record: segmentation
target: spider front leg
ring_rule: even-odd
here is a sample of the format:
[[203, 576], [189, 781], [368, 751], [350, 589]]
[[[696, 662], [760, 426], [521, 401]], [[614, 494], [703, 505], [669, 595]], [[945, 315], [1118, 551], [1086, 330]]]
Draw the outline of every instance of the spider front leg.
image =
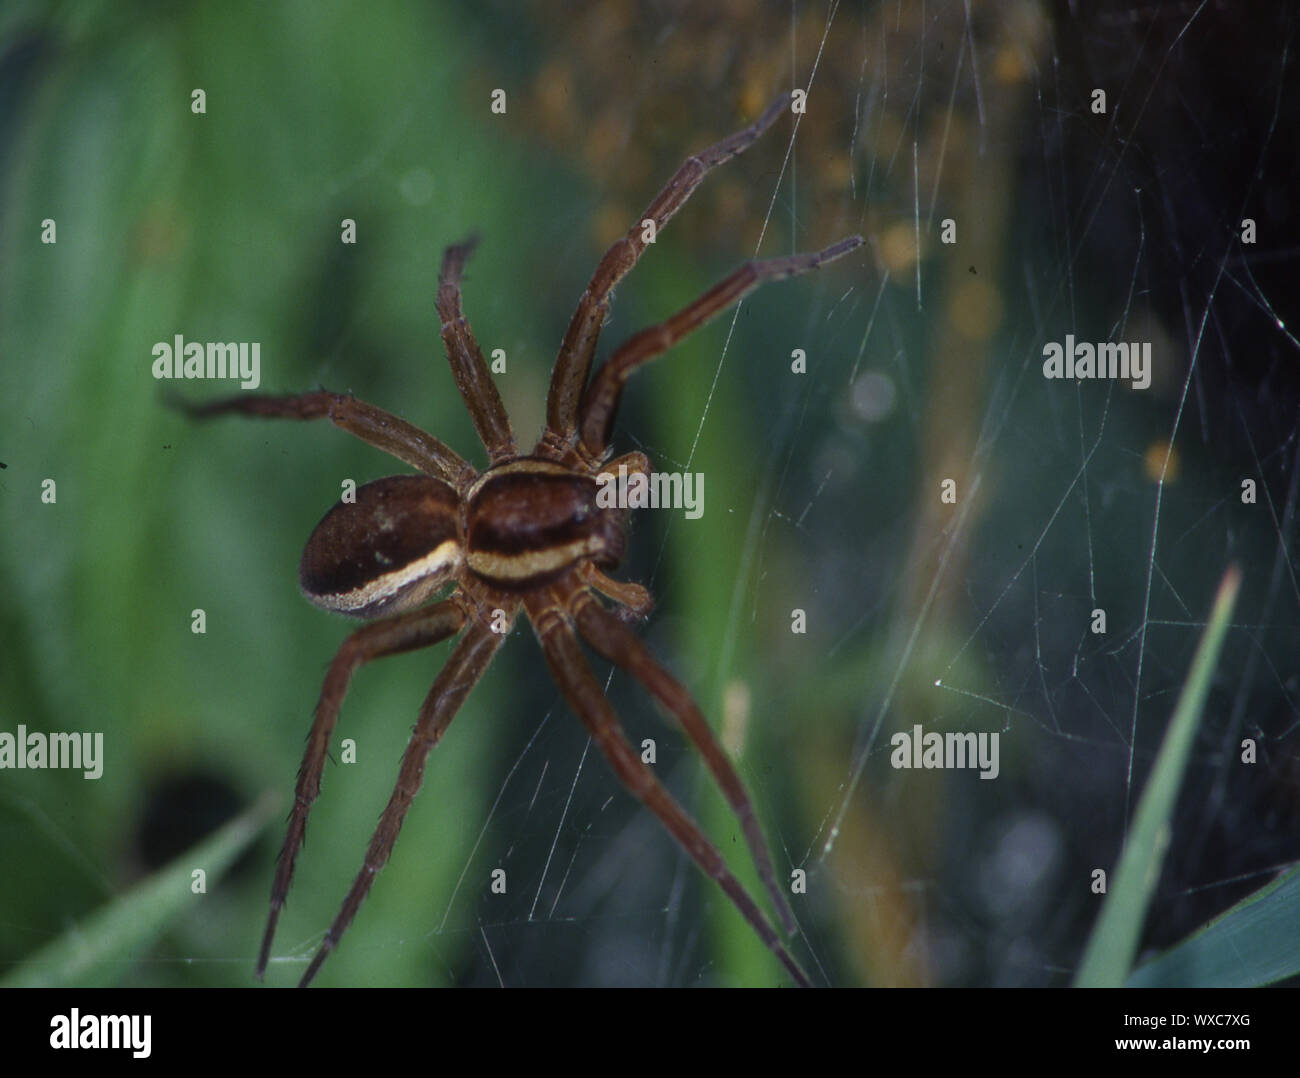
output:
[[398, 417], [352, 396], [318, 391], [290, 396], [239, 394], [204, 403], [194, 403], [172, 395], [171, 403], [194, 418], [205, 419], [227, 414], [238, 414], [264, 418], [307, 420], [326, 418], [345, 431], [428, 475], [442, 479], [461, 490], [473, 475], [473, 468], [440, 440]]
[[482, 352], [462, 311], [460, 286], [465, 264], [478, 241], [472, 237], [445, 250], [440, 274], [436, 305], [442, 322], [441, 332], [455, 382], [493, 465], [517, 457], [517, 448], [507, 414]]
[[595, 374], [583, 397], [580, 425], [580, 451], [591, 461], [599, 461], [606, 451], [623, 389], [632, 371], [662, 354], [703, 324], [730, 307], [763, 283], [809, 272], [854, 250], [864, 242], [860, 236], [851, 236], [818, 252], [748, 262], [666, 321], [637, 333], [618, 348]]
[[655, 235], [684, 204], [708, 172], [748, 149], [788, 107], [793, 95], [786, 93], [777, 98], [753, 124], [686, 160], [624, 237], [615, 242], [603, 256], [570, 322], [556, 361], [548, 395], [547, 422], [542, 441], [558, 452], [569, 444], [577, 430], [580, 403], [614, 286], [634, 267], [646, 248], [644, 221], [654, 221]]
[[435, 645], [460, 630], [466, 617], [457, 603], [450, 600], [422, 608], [369, 624], [352, 633], [341, 645], [325, 676], [296, 786], [295, 800], [272, 888], [270, 909], [255, 973], [260, 980], [264, 975], [277, 925], [293, 875], [297, 853], [301, 847], [310, 810], [319, 793], [323, 767], [338, 716], [352, 677], [360, 666], [375, 659]]
[[[373, 884], [374, 878], [387, 861], [410, 805], [422, 782], [424, 767], [429, 752], [438, 742], [461, 705], [487, 668], [505, 636], [492, 630], [485, 621], [473, 621], [457, 644], [435, 681], [421, 708], [411, 739], [402, 757], [397, 783], [371, 840], [362, 868], [345, 898], [340, 910], [299, 983], [299, 987], [307, 987], [350, 924]], [[506, 614], [513, 615], [513, 607]]]
[[699, 867], [718, 884], [770, 951], [776, 956], [799, 986], [812, 987], [807, 977], [761, 911], [729, 869], [721, 855], [690, 816], [684, 811], [627, 741], [619, 720], [584, 658], [576, 635], [562, 612], [569, 598], [559, 586], [525, 596], [525, 604], [554, 680], [623, 785], [653, 813]]

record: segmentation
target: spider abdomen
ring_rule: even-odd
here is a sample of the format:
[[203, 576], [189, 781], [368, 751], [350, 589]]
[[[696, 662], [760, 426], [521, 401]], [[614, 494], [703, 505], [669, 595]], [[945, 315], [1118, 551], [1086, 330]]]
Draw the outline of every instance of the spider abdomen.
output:
[[617, 564], [623, 554], [624, 540], [621, 512], [597, 506], [598, 485], [593, 478], [555, 463], [537, 458], [523, 458], [489, 469], [471, 488], [467, 498], [465, 559], [469, 569], [478, 576], [505, 590], [522, 590], [544, 583], [585, 558], [609, 568]]
[[355, 501], [339, 501], [323, 517], [307, 542], [300, 564], [300, 584], [303, 592], [314, 605], [351, 616], [368, 618], [412, 608], [424, 601], [453, 578], [464, 562], [459, 533], [459, 502], [455, 490], [446, 482], [427, 476], [391, 476], [365, 484], [356, 489]]

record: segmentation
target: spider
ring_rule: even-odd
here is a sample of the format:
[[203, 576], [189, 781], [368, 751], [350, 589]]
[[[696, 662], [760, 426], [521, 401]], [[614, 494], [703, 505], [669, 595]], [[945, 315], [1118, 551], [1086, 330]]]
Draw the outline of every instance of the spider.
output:
[[195, 418], [231, 414], [298, 420], [328, 419], [342, 429], [419, 471], [366, 483], [326, 513], [306, 543], [300, 566], [301, 590], [318, 607], [369, 621], [346, 638], [328, 668], [315, 711], [274, 882], [255, 974], [262, 979], [345, 692], [356, 669], [374, 659], [432, 646], [459, 633], [459, 639], [423, 702], [392, 793], [353, 885], [300, 981], [307, 987], [348, 928], [390, 853], [422, 777], [427, 756], [507, 637], [521, 608], [530, 620], [558, 687], [624, 786], [650, 810], [709, 878], [713, 878], [798, 985], [810, 982], [762, 911], [730, 871], [720, 853], [633, 749], [581, 650], [580, 636], [595, 653], [629, 674], [673, 716], [701, 755], [739, 821], [757, 871], [788, 934], [796, 932], [794, 917], [777, 882], [770, 854], [746, 789], [690, 694], [653, 656], [626, 623], [647, 616], [654, 602], [646, 588], [607, 576], [624, 554], [625, 510], [597, 506], [598, 477], [626, 466], [628, 473], [649, 472], [649, 461], [638, 451], [611, 460], [610, 433], [628, 376], [765, 281], [801, 274], [844, 255], [863, 242], [855, 235], [818, 252], [749, 262], [664, 322], [633, 335], [588, 379], [613, 288], [634, 267], [648, 242], [643, 222], [652, 219], [656, 232], [679, 210], [709, 171], [747, 149], [773, 124], [792, 99], [785, 93], [751, 125], [686, 161], [650, 204], [639, 222], [604, 254], [567, 328], [550, 381], [544, 431], [531, 454], [521, 454], [489, 369], [462, 310], [461, 281], [475, 238], [450, 246], [443, 253], [436, 304], [453, 377], [491, 462], [481, 474], [440, 440], [372, 404], [323, 390], [288, 396], [242, 394], [201, 404], [179, 402]]

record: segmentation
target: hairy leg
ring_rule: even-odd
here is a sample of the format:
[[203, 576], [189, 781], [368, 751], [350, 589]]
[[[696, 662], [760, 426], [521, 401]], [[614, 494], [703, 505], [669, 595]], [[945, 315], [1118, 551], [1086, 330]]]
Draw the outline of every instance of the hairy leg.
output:
[[637, 333], [618, 348], [595, 374], [583, 397], [580, 425], [580, 450], [591, 462], [601, 459], [608, 446], [613, 423], [625, 384], [636, 369], [665, 352], [696, 329], [740, 300], [744, 295], [766, 282], [806, 273], [842, 256], [863, 244], [861, 237], [853, 235], [819, 252], [749, 262], [664, 322]]
[[517, 449], [507, 414], [480, 347], [462, 311], [461, 300], [461, 282], [465, 264], [478, 240], [471, 238], [445, 250], [439, 280], [437, 307], [441, 320], [441, 332], [455, 382], [493, 464], [516, 457]]
[[259, 980], [264, 975], [280, 913], [292, 880], [297, 854], [302, 844], [311, 807], [319, 792], [324, 763], [340, 710], [352, 677], [360, 666], [376, 659], [434, 645], [459, 631], [466, 618], [456, 602], [448, 600], [438, 604], [385, 619], [365, 626], [352, 633], [341, 645], [328, 670], [321, 691], [295, 791], [295, 800], [272, 888], [270, 909], [256, 970]]
[[728, 868], [721, 855], [690, 816], [684, 811], [628, 742], [616, 716], [584, 658], [573, 628], [560, 612], [566, 600], [553, 587], [547, 597], [535, 594], [524, 600], [553, 677], [623, 785], [653, 813], [699, 867], [719, 885], [751, 927], [797, 983], [808, 988], [810, 982], [761, 911]]
[[611, 293], [620, 280], [631, 270], [646, 249], [643, 221], [654, 221], [655, 235], [674, 216], [709, 172], [749, 148], [789, 106], [792, 94], [786, 93], [777, 98], [753, 124], [686, 160], [624, 237], [615, 242], [603, 256], [580, 301], [563, 340], [552, 375], [548, 401], [546, 429], [540, 445], [558, 452], [571, 442], [577, 430], [580, 404], [602, 327], [608, 313]]
[[475, 475], [472, 466], [438, 439], [400, 418], [354, 397], [321, 390], [298, 395], [282, 396], [239, 394], [204, 403], [192, 402], [173, 396], [170, 402], [194, 418], [204, 419], [233, 414], [257, 417], [301, 420], [328, 419], [340, 428], [424, 473], [444, 480], [458, 489], [464, 489]]
[[486, 669], [504, 638], [482, 622], [476, 621], [468, 627], [440, 672], [422, 706], [412, 737], [403, 755], [396, 785], [369, 845], [362, 868], [345, 898], [340, 910], [300, 982], [299, 987], [308, 986], [351, 922], [368, 893], [376, 875], [386, 863], [411, 803], [421, 785], [427, 754], [440, 739], [457, 711]]

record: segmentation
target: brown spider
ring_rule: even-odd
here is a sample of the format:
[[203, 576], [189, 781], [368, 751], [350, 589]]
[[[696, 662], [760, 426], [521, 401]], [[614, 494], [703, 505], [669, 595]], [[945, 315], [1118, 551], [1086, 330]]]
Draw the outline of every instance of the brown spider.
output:
[[[324, 418], [423, 473], [379, 479], [357, 488], [355, 502], [336, 504], [321, 520], [306, 545], [299, 573], [306, 598], [325, 609], [373, 621], [352, 633], [340, 646], [322, 685], [274, 883], [256, 974], [262, 978], [341, 705], [353, 673], [365, 662], [460, 637], [423, 703], [397, 779], [360, 871], [299, 985], [309, 984], [356, 914], [390, 852], [422, 779], [425, 760], [509, 633], [521, 606], [531, 621], [554, 679], [623, 784], [648, 807], [707, 875], [714, 879], [798, 984], [809, 985], [807, 977], [711, 843], [631, 746], [580, 649], [579, 634], [596, 653], [633, 676], [678, 722], [702, 756], [742, 826], [753, 860], [788, 934], [796, 928], [745, 787], [688, 692], [594, 593], [612, 600], [625, 616], [645, 617], [653, 603], [646, 588], [607, 577], [624, 552], [624, 510], [597, 507], [597, 477], [626, 465], [629, 473], [649, 471], [646, 456], [634, 452], [609, 462], [611, 429], [624, 385], [633, 370], [661, 354], [764, 281], [800, 274], [852, 251], [863, 241], [855, 235], [816, 253], [749, 262], [665, 322], [639, 332], [619, 347], [587, 383], [612, 290], [637, 261], [647, 243], [641, 222], [605, 252], [564, 336], [550, 383], [546, 427], [531, 455], [522, 455], [479, 346], [462, 312], [460, 282], [473, 239], [445, 250], [436, 301], [453, 376], [491, 461], [482, 474], [436, 438], [384, 410], [349, 396], [320, 391], [293, 396], [242, 395], [184, 408], [198, 418], [230, 413], [305, 420]], [[749, 126], [685, 162], [642, 215], [658, 230], [678, 211], [708, 171], [748, 148], [778, 117], [792, 97], [786, 93]], [[424, 605], [447, 585], [455, 585], [449, 597]]]

